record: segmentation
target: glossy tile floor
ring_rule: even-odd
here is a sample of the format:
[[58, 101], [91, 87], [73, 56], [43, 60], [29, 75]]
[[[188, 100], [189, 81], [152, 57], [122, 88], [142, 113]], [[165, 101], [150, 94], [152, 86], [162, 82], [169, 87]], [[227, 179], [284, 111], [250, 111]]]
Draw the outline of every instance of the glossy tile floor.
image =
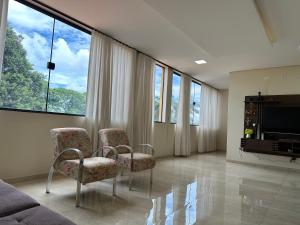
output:
[[112, 188], [110, 180], [87, 185], [83, 187], [81, 208], [75, 208], [75, 181], [61, 177], [56, 177], [52, 185], [51, 194], [45, 194], [45, 180], [38, 180], [13, 184], [36, 199], [53, 210], [64, 215], [78, 224], [86, 225], [95, 224], [137, 225], [141, 224], [154, 225], [162, 224], [167, 225], [190, 225], [194, 224], [233, 225], [300, 225], [300, 173], [283, 170], [271, 169], [225, 162], [225, 155], [221, 153], [212, 153], [192, 156], [188, 158], [169, 158], [158, 160], [154, 173], [154, 180], [152, 194], [149, 198], [148, 185], [148, 173], [142, 173], [134, 179], [134, 191], [129, 191], [127, 185], [127, 177], [123, 176], [118, 182], [117, 197], [111, 195]]

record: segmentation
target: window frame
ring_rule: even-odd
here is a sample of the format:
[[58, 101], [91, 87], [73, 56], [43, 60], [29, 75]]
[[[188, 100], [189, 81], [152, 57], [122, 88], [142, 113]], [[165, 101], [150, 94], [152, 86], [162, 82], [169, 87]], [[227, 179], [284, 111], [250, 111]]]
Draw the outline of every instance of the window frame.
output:
[[[70, 26], [76, 29], [89, 35], [93, 34], [92, 33], [91, 31], [84, 28], [76, 24], [75, 20], [73, 24], [71, 21], [67, 20], [60, 16], [34, 4], [27, 1], [17, 0], [13, 0], [15, 1], [30, 8], [46, 15], [54, 19], [54, 24], [56, 19], [57, 20]], [[47, 96], [45, 100], [45, 104], [46, 106], [45, 111], [37, 110], [18, 109], [14, 108], [0, 107], [0, 110], [7, 111], [23, 112], [32, 113], [50, 114], [59, 115], [63, 115], [84, 117], [87, 114], [77, 114], [69, 113], [51, 112], [47, 111], [48, 109], [48, 104], [49, 100], [48, 95], [49, 97], [50, 78], [50, 74], [51, 72], [49, 68], [49, 72], [47, 80]], [[54, 31], [53, 29], [52, 38], [53, 40], [54, 35]], [[53, 44], [51, 47], [51, 53], [53, 49]], [[52, 60], [52, 58], [50, 58], [50, 63]]]
[[[159, 115], [159, 119], [158, 121], [154, 119], [154, 123], [163, 123], [164, 101], [163, 97], [164, 99], [165, 83], [165, 76], [166, 70], [165, 66], [160, 63], [156, 62], [155, 64], [155, 68], [157, 66], [161, 68], [162, 68], [162, 75], [160, 85], [160, 100]], [[154, 79], [154, 93], [155, 91], [155, 78]], [[155, 74], [153, 75], [155, 76]]]
[[[197, 85], [199, 85], [201, 89], [201, 83], [194, 80], [191, 80], [191, 84], [194, 83]], [[190, 126], [200, 126], [200, 124], [199, 124], [190, 123]], [[200, 95], [200, 105], [201, 103], [201, 93]], [[194, 98], [195, 93], [194, 91], [193, 96]], [[190, 97], [191, 99], [191, 95], [190, 93]], [[200, 121], [198, 122], [200, 123]]]
[[[180, 77], [180, 85], [181, 87], [181, 82], [182, 74], [180, 72], [173, 70], [172, 74], [171, 83], [172, 84], [171, 89], [170, 104], [170, 110], [169, 123], [171, 124], [175, 124], [178, 122], [176, 121], [177, 122], [173, 122], [171, 121], [172, 115], [172, 103], [173, 87], [173, 78], [174, 74]], [[180, 96], [180, 91], [179, 94]]]

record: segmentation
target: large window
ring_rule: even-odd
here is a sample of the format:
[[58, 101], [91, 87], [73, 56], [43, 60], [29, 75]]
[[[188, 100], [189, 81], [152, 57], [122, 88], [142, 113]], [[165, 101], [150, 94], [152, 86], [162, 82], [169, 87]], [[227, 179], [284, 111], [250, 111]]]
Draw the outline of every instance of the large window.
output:
[[[85, 115], [86, 94], [89, 52], [91, 38], [89, 34], [81, 29], [76, 28], [58, 19], [13, 0], [9, 1], [7, 30], [4, 55], [2, 75], [0, 83], [0, 107], [3, 108], [36, 111], [50, 112]], [[47, 65], [48, 61], [56, 64], [54, 69], [48, 69]]]
[[190, 102], [190, 124], [193, 125], [199, 125], [200, 123], [200, 108], [201, 90], [201, 85], [197, 83], [192, 81], [191, 85]]
[[163, 103], [163, 98], [164, 80], [164, 74], [165, 68], [160, 65], [157, 64], [155, 67], [154, 80], [154, 121], [158, 122], [162, 122]]
[[175, 73], [173, 73], [172, 80], [172, 90], [171, 107], [171, 115], [170, 122], [172, 123], [176, 123], [177, 119], [177, 114], [179, 102], [180, 93], [180, 89], [181, 77], [179, 74]]

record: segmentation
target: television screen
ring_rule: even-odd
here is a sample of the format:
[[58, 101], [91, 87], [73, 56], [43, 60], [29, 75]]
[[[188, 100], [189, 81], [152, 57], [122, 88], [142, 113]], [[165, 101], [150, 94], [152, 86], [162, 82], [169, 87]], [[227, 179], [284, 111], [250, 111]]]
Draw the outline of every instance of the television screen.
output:
[[300, 134], [300, 107], [286, 106], [265, 106], [263, 109], [263, 117], [262, 126], [264, 132], [270, 132], [289, 133]]

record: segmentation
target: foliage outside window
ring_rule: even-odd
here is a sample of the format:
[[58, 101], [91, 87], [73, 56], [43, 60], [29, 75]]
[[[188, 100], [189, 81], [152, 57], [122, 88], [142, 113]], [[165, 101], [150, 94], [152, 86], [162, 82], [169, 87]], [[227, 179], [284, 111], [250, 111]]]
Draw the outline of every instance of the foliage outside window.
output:
[[[23, 4], [13, 0], [9, 0], [9, 4], [7, 30], [2, 71], [0, 83], [0, 107], [3, 108], [36, 111], [50, 112], [85, 115], [85, 111], [89, 50], [91, 36], [85, 32]], [[54, 70], [47, 70], [47, 64], [49, 61], [56, 64]]]
[[163, 103], [163, 97], [164, 79], [164, 67], [161, 66], [156, 64], [155, 66], [154, 81], [154, 121], [158, 122], [162, 122]]
[[177, 119], [177, 114], [179, 102], [180, 92], [181, 76], [176, 73], [173, 73], [172, 82], [172, 90], [171, 107], [171, 115], [170, 122], [172, 123], [176, 123]]
[[199, 125], [200, 123], [200, 108], [201, 90], [201, 85], [195, 82], [192, 82], [191, 85], [190, 102], [190, 124], [193, 125]]

